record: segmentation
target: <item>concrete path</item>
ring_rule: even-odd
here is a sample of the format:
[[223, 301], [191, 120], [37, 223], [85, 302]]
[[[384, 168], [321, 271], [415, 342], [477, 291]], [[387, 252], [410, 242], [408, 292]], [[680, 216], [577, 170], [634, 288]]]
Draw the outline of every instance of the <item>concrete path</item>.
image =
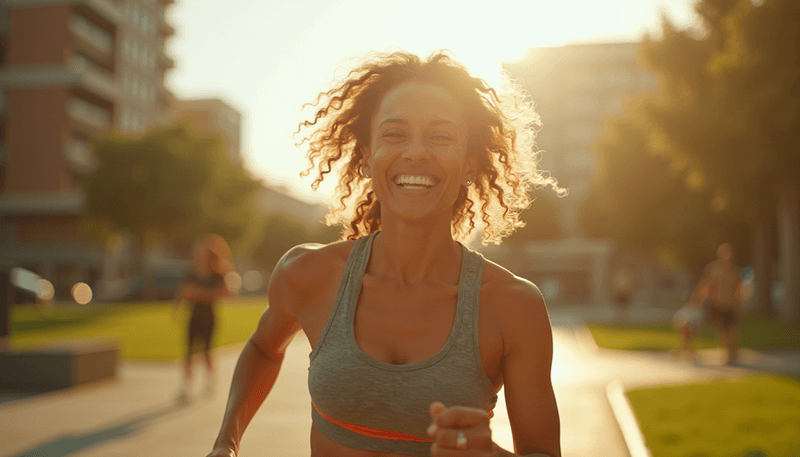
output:
[[[0, 457], [34, 456], [39, 457], [81, 456], [98, 457], [161, 455], [168, 456], [206, 456], [219, 428], [239, 348], [224, 349], [218, 356], [220, 389], [212, 396], [203, 396], [198, 392], [189, 404], [182, 405], [174, 400], [181, 376], [179, 365], [174, 363], [124, 363], [117, 380], [0, 403]], [[725, 368], [712, 352], [703, 353], [700, 365], [688, 364], [664, 354], [639, 353], [599, 350], [594, 347], [574, 310], [552, 312], [555, 345], [552, 375], [561, 418], [561, 443], [564, 457], [590, 456], [623, 457], [629, 454], [606, 397], [606, 385], [618, 378], [627, 387], [687, 382], [714, 378], [743, 376], [770, 363], [779, 368], [792, 364], [800, 370], [800, 354], [778, 354], [767, 363], [764, 354], [743, 353], [743, 367]], [[307, 340], [299, 336], [290, 346], [280, 375], [273, 391], [249, 427], [242, 442], [240, 457], [272, 455], [290, 457], [309, 457], [310, 403], [306, 382], [309, 347]], [[501, 397], [492, 424], [495, 440], [507, 449], [513, 449], [504, 401]]]

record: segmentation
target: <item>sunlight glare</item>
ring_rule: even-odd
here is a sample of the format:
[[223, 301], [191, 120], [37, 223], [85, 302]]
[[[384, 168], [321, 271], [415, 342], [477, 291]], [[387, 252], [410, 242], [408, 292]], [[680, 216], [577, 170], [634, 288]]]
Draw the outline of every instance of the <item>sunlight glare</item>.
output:
[[73, 286], [71, 290], [71, 294], [76, 303], [81, 305], [85, 305], [91, 302], [93, 295], [91, 287], [87, 284], [83, 282], [78, 282]]

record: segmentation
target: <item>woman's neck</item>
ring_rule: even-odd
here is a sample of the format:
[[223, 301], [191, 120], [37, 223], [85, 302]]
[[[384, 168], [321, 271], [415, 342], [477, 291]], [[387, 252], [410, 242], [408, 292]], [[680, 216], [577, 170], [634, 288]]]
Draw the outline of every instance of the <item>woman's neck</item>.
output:
[[368, 270], [371, 274], [398, 282], [403, 285], [409, 285], [427, 282], [435, 282], [458, 283], [462, 252], [459, 244], [453, 240], [449, 219], [445, 224], [441, 221], [434, 224], [427, 223], [410, 224], [406, 221], [397, 222], [382, 220], [381, 232], [374, 241]]

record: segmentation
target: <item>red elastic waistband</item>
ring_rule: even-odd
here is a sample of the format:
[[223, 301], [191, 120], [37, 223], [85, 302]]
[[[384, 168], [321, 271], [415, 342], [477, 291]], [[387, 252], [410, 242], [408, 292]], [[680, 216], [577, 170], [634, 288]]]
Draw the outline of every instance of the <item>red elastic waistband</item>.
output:
[[417, 442], [433, 443], [433, 440], [421, 438], [416, 436], [394, 431], [376, 429], [364, 426], [339, 421], [328, 416], [321, 412], [312, 401], [312, 406], [319, 415], [325, 419], [337, 425], [354, 432], [368, 437], [393, 440]]

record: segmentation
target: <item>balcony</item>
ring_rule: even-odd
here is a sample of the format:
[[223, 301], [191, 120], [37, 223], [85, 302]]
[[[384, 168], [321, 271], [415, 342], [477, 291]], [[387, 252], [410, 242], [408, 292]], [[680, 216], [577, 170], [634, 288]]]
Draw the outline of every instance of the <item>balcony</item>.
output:
[[113, 35], [106, 30], [98, 26], [81, 15], [74, 15], [69, 19], [68, 26], [69, 30], [75, 35], [84, 41], [90, 44], [100, 51], [107, 55], [113, 55], [114, 42]]
[[164, 69], [171, 69], [175, 67], [175, 60], [170, 57], [161, 49], [159, 52], [159, 66]]
[[85, 141], [74, 139], [64, 148], [63, 152], [64, 158], [69, 162], [73, 169], [75, 171], [81, 174], [87, 174], [94, 170], [96, 166], [96, 161], [93, 153], [89, 145]]
[[169, 37], [175, 35], [176, 31], [175, 28], [164, 19], [162, 18], [159, 22], [159, 33], [163, 36]]
[[67, 113], [74, 119], [100, 130], [105, 130], [111, 127], [112, 117], [110, 111], [104, 108], [77, 97], [73, 97], [67, 104]]
[[13, 195], [5, 194], [0, 197], [0, 215], [5, 216], [12, 216], [20, 214], [62, 214], [71, 215], [80, 214], [85, 202], [85, 194], [81, 191], [75, 191], [71, 192], [54, 194], [29, 194]]
[[75, 86], [82, 88], [112, 102], [120, 99], [120, 90], [116, 81], [113, 73], [83, 57], [76, 55], [70, 62], [67, 69], [73, 76]]
[[123, 23], [122, 12], [117, 2], [109, 0], [78, 0], [76, 7], [76, 11], [88, 10], [112, 24], [116, 26]]

